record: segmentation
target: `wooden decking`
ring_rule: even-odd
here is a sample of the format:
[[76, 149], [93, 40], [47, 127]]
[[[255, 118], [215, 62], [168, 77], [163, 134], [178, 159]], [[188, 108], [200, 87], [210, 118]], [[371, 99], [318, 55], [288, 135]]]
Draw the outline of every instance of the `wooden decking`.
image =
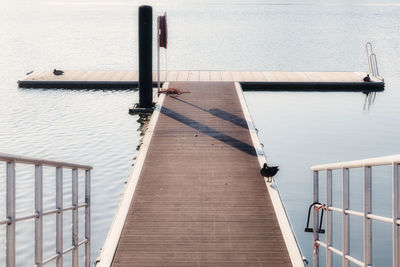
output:
[[233, 82], [206, 82], [202, 83], [176, 82], [169, 86], [191, 92], [174, 97], [166, 97], [159, 116], [121, 235], [113, 260], [112, 266], [169, 266], [173, 267], [206, 266], [272, 266], [277, 267], [292, 266], [291, 262], [264, 179], [259, 173], [260, 166]]
[[[364, 82], [363, 79], [367, 74], [363, 72], [274, 72], [260, 71], [256, 72], [242, 71], [162, 71], [160, 77], [161, 82], [187, 81], [208, 82], [241, 82], [244, 90], [303, 90], [307, 91], [312, 90], [330, 90], [334, 87], [335, 90], [344, 91], [348, 91], [352, 89], [356, 91], [363, 91], [368, 90], [379, 91], [383, 90], [383, 79], [372, 77], [370, 82]], [[138, 71], [96, 71], [74, 70], [66, 70], [64, 75], [56, 76], [50, 71], [37, 71], [18, 81], [20, 87], [31, 88], [108, 88], [134, 88], [138, 86]], [[153, 81], [157, 81], [157, 75], [155, 71], [153, 74]]]

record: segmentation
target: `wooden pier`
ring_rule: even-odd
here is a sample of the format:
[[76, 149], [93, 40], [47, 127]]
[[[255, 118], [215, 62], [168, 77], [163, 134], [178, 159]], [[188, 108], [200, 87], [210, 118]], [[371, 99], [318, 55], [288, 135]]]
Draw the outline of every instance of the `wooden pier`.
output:
[[169, 266], [173, 267], [208, 266], [272, 266], [276, 267], [291, 266], [304, 266], [299, 250], [274, 183], [266, 183], [259, 171], [265, 159], [238, 83], [228, 82], [173, 82], [169, 86], [188, 92], [177, 96], [161, 96], [152, 118], [114, 222], [103, 249], [97, 266]]
[[[294, 72], [242, 71], [161, 71], [160, 76], [161, 82], [189, 81], [204, 82], [240, 82], [244, 90], [307, 91], [383, 91], [384, 87], [384, 80], [378, 77], [371, 77], [371, 82], [364, 82], [363, 79], [367, 74], [363, 72]], [[96, 71], [74, 70], [66, 70], [63, 75], [54, 75], [52, 71], [36, 71], [22, 79], [18, 81], [19, 87], [24, 88], [110, 88], [116, 89], [138, 88], [138, 71]], [[157, 73], [153, 71], [153, 81], [157, 81]]]

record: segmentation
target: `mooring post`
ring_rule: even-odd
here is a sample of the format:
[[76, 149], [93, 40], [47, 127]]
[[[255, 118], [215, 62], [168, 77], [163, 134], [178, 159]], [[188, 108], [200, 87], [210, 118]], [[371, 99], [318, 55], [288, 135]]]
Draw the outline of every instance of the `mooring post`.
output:
[[151, 6], [144, 5], [139, 7], [139, 72], [139, 108], [152, 108], [152, 36], [152, 20], [153, 15]]

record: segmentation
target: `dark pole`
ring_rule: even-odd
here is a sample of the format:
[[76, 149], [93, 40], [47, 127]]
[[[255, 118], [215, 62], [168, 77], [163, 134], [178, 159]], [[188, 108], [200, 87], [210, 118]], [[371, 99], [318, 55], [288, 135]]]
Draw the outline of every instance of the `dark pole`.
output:
[[152, 6], [140, 6], [139, 9], [139, 107], [144, 108], [148, 108], [152, 107]]

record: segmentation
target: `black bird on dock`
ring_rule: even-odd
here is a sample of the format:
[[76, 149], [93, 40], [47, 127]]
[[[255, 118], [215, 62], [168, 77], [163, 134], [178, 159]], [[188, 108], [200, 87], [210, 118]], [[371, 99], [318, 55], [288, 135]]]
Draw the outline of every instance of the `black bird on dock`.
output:
[[367, 74], [367, 76], [363, 78], [363, 81], [366, 82], [370, 82], [371, 80], [369, 74]]
[[53, 74], [56, 75], [63, 75], [64, 73], [64, 71], [60, 70], [54, 69]]
[[276, 175], [276, 174], [279, 170], [278, 166], [268, 166], [267, 163], [264, 163], [263, 168], [261, 168], [260, 173], [263, 177], [267, 177], [268, 178], [268, 182], [270, 182], [272, 181], [272, 177]]

